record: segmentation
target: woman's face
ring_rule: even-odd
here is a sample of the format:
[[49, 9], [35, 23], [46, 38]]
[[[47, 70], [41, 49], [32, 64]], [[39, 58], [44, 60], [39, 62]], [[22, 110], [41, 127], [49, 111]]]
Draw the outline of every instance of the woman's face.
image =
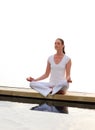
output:
[[63, 50], [64, 45], [62, 43], [58, 38], [55, 42], [55, 48], [57, 51], [62, 50]]

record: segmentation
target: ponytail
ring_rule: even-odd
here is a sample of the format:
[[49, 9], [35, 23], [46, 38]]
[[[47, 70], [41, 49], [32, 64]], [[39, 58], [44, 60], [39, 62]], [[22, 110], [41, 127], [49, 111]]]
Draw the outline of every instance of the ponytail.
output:
[[65, 45], [63, 48], [63, 52], [65, 55]]

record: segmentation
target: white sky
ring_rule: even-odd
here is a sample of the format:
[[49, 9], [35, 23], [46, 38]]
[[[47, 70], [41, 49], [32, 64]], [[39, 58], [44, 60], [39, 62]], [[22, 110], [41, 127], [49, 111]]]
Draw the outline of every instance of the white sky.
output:
[[0, 85], [6, 86], [19, 87], [29, 87], [29, 83], [25, 79], [30, 75], [34, 77], [40, 76], [44, 73], [47, 61], [48, 56], [55, 53], [54, 44], [55, 40], [59, 37], [64, 39], [65, 43], [65, 47], [66, 53], [72, 60], [72, 66], [71, 75], [73, 83], [70, 86], [70, 91], [76, 91], [95, 92], [95, 66], [94, 57], [95, 53], [94, 49], [95, 39], [95, 7], [94, 0], [86, 0], [88, 1], [82, 0], [0, 0]]

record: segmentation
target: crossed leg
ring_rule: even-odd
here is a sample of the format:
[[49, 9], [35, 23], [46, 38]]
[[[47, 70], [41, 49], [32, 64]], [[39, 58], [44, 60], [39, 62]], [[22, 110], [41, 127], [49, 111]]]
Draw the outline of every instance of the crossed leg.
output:
[[63, 81], [61, 82], [54, 87], [51, 95], [58, 94], [65, 94], [67, 90], [69, 87], [69, 83], [67, 81]]
[[39, 92], [41, 94], [46, 97], [52, 90], [52, 87], [50, 87], [50, 83], [46, 82], [41, 82], [33, 81], [31, 82], [30, 83], [30, 87], [35, 90]]

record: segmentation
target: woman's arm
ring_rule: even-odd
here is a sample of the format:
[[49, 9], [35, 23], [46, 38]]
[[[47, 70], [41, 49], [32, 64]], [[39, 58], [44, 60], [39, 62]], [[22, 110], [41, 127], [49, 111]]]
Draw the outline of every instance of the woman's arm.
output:
[[66, 65], [66, 78], [68, 82], [72, 82], [70, 75], [71, 67], [71, 58]]
[[41, 76], [35, 79], [31, 77], [29, 77], [25, 80], [30, 81], [37, 81], [45, 79], [49, 76], [51, 69], [50, 64], [51, 63], [47, 62], [47, 65], [45, 73]]

